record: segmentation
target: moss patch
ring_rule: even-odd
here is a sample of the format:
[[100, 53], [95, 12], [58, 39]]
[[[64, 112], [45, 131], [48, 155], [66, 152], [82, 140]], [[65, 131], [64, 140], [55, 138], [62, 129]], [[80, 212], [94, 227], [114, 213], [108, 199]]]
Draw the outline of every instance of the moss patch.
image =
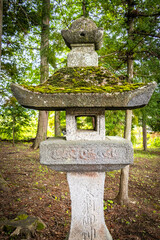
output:
[[71, 67], [69, 68], [63, 68], [54, 73], [49, 79], [42, 84], [41, 84], [37, 86], [29, 86], [23, 85], [23, 87], [33, 92], [46, 93], [50, 94], [53, 93], [101, 93], [105, 92], [109, 93], [116, 92], [121, 92], [134, 90], [140, 87], [144, 86], [144, 84], [142, 83], [130, 84], [127, 82], [121, 80], [105, 68], [101, 67]]
[[35, 228], [39, 231], [43, 230], [45, 227], [45, 226], [42, 222], [38, 222], [37, 224], [37, 228]]
[[28, 215], [26, 214], [21, 214], [17, 216], [14, 220], [19, 221], [20, 220], [24, 220], [28, 218]]

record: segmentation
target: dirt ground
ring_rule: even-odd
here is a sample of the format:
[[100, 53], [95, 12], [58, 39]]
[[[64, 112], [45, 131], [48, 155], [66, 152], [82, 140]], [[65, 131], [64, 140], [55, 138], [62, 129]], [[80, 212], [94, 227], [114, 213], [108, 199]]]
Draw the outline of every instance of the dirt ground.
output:
[[[33, 239], [40, 240], [64, 240], [70, 228], [71, 214], [70, 197], [68, 185], [66, 179], [66, 173], [58, 172], [51, 170], [44, 166], [41, 166], [39, 162], [39, 150], [33, 150], [30, 143], [17, 143], [14, 148], [11, 143], [0, 141], [0, 171], [10, 188], [9, 192], [0, 191], [0, 219], [4, 216], [10, 219], [15, 218], [19, 212], [25, 212], [29, 215], [39, 216], [44, 221], [47, 226], [43, 231], [37, 231]], [[114, 199], [118, 193], [119, 183], [120, 171], [106, 173], [104, 201], [104, 211], [106, 224], [114, 240], [156, 240], [160, 239], [160, 186], [159, 181], [160, 159], [160, 151], [154, 150], [146, 152], [138, 150], [135, 153], [134, 164], [130, 168], [129, 193], [131, 203], [127, 206], [120, 206], [115, 203]], [[9, 236], [2, 230], [0, 230], [0, 239], [9, 239]]]

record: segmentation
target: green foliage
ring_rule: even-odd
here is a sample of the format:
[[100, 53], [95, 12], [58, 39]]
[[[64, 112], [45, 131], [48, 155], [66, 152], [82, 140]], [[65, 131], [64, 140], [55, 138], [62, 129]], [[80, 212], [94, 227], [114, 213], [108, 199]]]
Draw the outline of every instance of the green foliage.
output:
[[90, 116], [81, 116], [76, 118], [77, 125], [77, 129], [84, 130], [93, 130], [95, 129], [94, 124], [95, 126], [95, 121], [94, 117]]
[[148, 142], [148, 146], [151, 148], [160, 148], [160, 136], [158, 136], [154, 138], [149, 138]]
[[[142, 128], [138, 127], [136, 127], [131, 131], [133, 131], [132, 136], [132, 141], [134, 148], [141, 148], [139, 149], [143, 148], [143, 141], [142, 132]], [[160, 148], [160, 133], [147, 133], [147, 147], [148, 149], [153, 148]]]
[[115, 136], [117, 135], [123, 137], [124, 129], [125, 115], [125, 111], [106, 111], [105, 114], [105, 121], [106, 135], [111, 136]]
[[159, 132], [160, 132], [160, 92], [156, 91], [155, 91], [152, 97], [150, 102], [149, 103], [145, 108], [146, 116], [146, 121], [149, 127], [150, 126], [152, 130], [152, 131]]
[[19, 105], [17, 101], [14, 97], [10, 97], [3, 105], [1, 109], [0, 128], [0, 137], [3, 138], [9, 137], [8, 138], [13, 140], [13, 144], [14, 142], [14, 140], [18, 140], [19, 139], [21, 134], [26, 131], [26, 127], [30, 125], [31, 116], [35, 115], [34, 114], [34, 111], [30, 111], [30, 112], [26, 109]]
[[[147, 0], [143, 1], [143, 5], [141, 1], [132, 2], [134, 5], [131, 13], [128, 12], [128, 8], [127, 1], [125, 2], [117, 0], [112, 1], [99, 1], [104, 12], [100, 21], [107, 31], [105, 32], [104, 47], [99, 51], [102, 56], [100, 58], [101, 64], [117, 71], [114, 72], [121, 77], [126, 79], [126, 68], [127, 54], [133, 54], [134, 64], [134, 82], [148, 82], [155, 81], [159, 83], [160, 76], [159, 75], [160, 63], [159, 59], [160, 55], [159, 46], [159, 36], [158, 34], [160, 14], [159, 11], [159, 1]], [[160, 110], [158, 97], [159, 91], [157, 87], [157, 93], [154, 94], [151, 100], [149, 105], [145, 107], [146, 111], [147, 119], [146, 118], [147, 123], [152, 129], [154, 131], [160, 131], [159, 128], [160, 124], [159, 123], [160, 115], [159, 108]], [[132, 34], [132, 38], [128, 40], [127, 33], [127, 25], [128, 17], [134, 20], [134, 31]], [[134, 112], [133, 125], [141, 125], [142, 115], [142, 110], [136, 110]], [[132, 141], [136, 140], [132, 136]]]
[[[23, 1], [4, 1], [3, 14], [3, 25], [2, 48], [2, 75], [4, 80], [11, 81], [15, 81], [20, 82], [22, 77], [27, 70], [31, 64], [31, 62], [27, 65], [26, 58], [31, 59], [31, 54], [33, 58], [33, 51], [30, 50], [34, 46], [36, 49], [35, 42], [37, 41], [33, 36], [33, 31], [40, 23], [40, 16], [38, 11], [35, 9], [35, 3], [37, 7], [38, 1], [32, 1], [32, 5], [30, 1], [26, 1], [22, 0]], [[31, 30], [30, 39], [28, 39], [28, 34]], [[30, 41], [32, 38], [32, 44]], [[33, 46], [30, 49], [29, 46]], [[6, 87], [6, 85], [3, 86]], [[33, 41], [34, 38], [34, 43]]]
[[23, 1], [3, 1], [4, 6], [3, 9], [3, 25], [2, 48], [2, 64], [1, 79], [2, 79], [0, 92], [0, 96], [2, 100], [1, 105], [1, 114], [0, 121], [1, 125], [0, 130], [0, 137], [4, 139], [5, 138], [16, 140], [21, 139], [27, 139], [33, 137], [35, 129], [35, 119], [31, 118], [31, 117], [35, 116], [34, 112], [29, 110], [25, 109], [19, 105], [11, 95], [10, 86], [11, 82], [24, 83], [38, 83], [40, 75], [39, 72], [39, 57], [36, 51], [39, 47], [40, 41], [40, 34], [38, 37], [40, 26], [40, 12], [41, 4], [37, 1]]

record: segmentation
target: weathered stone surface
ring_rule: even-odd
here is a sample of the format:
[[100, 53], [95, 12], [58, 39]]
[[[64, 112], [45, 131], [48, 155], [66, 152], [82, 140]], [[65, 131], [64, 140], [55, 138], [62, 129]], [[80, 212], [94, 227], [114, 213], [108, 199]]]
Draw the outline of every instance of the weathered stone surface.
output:
[[148, 103], [153, 92], [156, 86], [155, 81], [135, 90], [123, 92], [105, 93], [57, 93], [49, 94], [32, 92], [16, 84], [11, 84], [11, 88], [14, 95], [22, 106], [33, 109], [42, 110], [64, 110], [67, 108], [75, 107], [79, 108], [86, 107], [92, 108], [93, 107], [101, 107], [107, 109], [128, 109], [139, 108], [144, 106]]
[[71, 214], [71, 219], [72, 217], [70, 232], [69, 236], [69, 240], [113, 240], [105, 224], [104, 218], [103, 207], [104, 183], [105, 177], [105, 173], [89, 172], [91, 173], [67, 173], [67, 176], [70, 190], [72, 211]]
[[[66, 113], [66, 140], [105, 140], [105, 108], [79, 108], [81, 109], [75, 108], [67, 108]], [[91, 116], [95, 118], [95, 130], [78, 130], [77, 128], [76, 117], [78, 117], [79, 116]]]
[[73, 31], [84, 30], [93, 31], [91, 30], [96, 30], [98, 28], [95, 23], [92, 19], [86, 18], [83, 16], [79, 18], [74, 21], [73, 22], [70, 27], [69, 29]]
[[81, 67], [94, 66], [98, 66], [98, 55], [95, 51], [94, 46], [94, 44], [72, 44], [72, 49], [70, 53], [68, 54], [67, 59], [67, 66], [70, 67]]
[[103, 40], [103, 30], [102, 28], [98, 28], [94, 22], [90, 19], [82, 17], [72, 23], [71, 27], [67, 30], [62, 30], [61, 32], [63, 37], [66, 44], [69, 48], [72, 48], [71, 44], [88, 43], [94, 43], [95, 47], [95, 50], [99, 50], [101, 48]]
[[85, 141], [79, 140], [81, 141], [67, 141], [63, 138], [52, 138], [45, 141], [41, 142], [40, 147], [40, 163], [46, 165], [55, 170], [60, 171], [66, 171], [73, 172], [80, 171], [78, 172], [102, 171], [100, 172], [106, 171], [110, 171], [122, 168], [127, 165], [133, 163], [133, 149], [131, 143], [125, 139], [118, 137], [108, 137], [103, 141]]

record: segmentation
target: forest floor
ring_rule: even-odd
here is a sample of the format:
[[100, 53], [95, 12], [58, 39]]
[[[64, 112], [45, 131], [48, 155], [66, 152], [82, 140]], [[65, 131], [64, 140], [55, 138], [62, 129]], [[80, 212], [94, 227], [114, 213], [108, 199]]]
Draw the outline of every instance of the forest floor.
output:
[[[40, 217], [44, 221], [47, 226], [44, 230], [37, 231], [33, 239], [40, 240], [46, 239], [49, 240], [64, 240], [69, 231], [71, 218], [70, 194], [66, 178], [66, 173], [53, 171], [44, 166], [41, 166], [39, 162], [39, 150], [33, 150], [30, 143], [17, 143], [14, 148], [11, 143], [0, 141], [0, 171], [10, 188], [9, 192], [0, 191], [0, 218], [4, 216], [10, 219], [15, 218], [19, 212], [25, 212], [29, 215]], [[114, 240], [156, 240], [160, 239], [160, 186], [159, 182], [160, 164], [160, 150], [153, 149], [146, 152], [139, 150], [135, 150], [134, 159], [134, 164], [130, 167], [129, 190], [129, 194], [131, 202], [128, 206], [118, 206], [114, 200], [119, 190], [119, 185], [120, 171], [115, 171], [106, 173], [104, 200], [104, 211], [106, 224]], [[0, 239], [9, 239], [9, 237], [1, 228], [0, 233]]]

